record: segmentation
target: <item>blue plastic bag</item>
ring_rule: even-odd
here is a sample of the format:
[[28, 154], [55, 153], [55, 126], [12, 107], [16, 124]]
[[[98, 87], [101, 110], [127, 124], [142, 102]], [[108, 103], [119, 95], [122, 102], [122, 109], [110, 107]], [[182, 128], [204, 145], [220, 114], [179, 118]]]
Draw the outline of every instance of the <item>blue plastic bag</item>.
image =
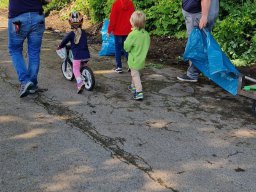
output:
[[218, 44], [212, 36], [211, 33], [205, 30], [201, 30], [196, 26], [191, 33], [186, 46], [184, 54], [184, 60], [189, 60], [207, 77], [225, 90], [234, 95], [236, 95], [238, 90], [238, 84], [240, 73], [231, 62], [228, 58], [223, 52]]
[[107, 35], [108, 30], [109, 20], [104, 20], [101, 32], [102, 38], [102, 47], [100, 51], [99, 52], [99, 56], [108, 56], [115, 55], [115, 43], [113, 34], [110, 34], [109, 38]]

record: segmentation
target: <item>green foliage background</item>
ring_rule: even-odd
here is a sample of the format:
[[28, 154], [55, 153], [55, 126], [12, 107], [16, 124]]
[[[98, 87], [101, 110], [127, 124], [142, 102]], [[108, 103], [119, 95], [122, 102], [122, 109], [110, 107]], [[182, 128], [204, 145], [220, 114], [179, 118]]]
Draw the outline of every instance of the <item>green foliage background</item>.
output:
[[0, 0], [0, 8], [6, 8], [8, 4], [8, 0]]
[[[256, 62], [256, 0], [220, 0], [220, 10], [219, 19], [216, 24], [214, 29], [213, 34], [225, 53], [227, 53], [230, 58], [246, 65]], [[147, 23], [146, 28], [152, 35], [161, 36], [174, 36], [178, 38], [186, 38], [186, 33], [184, 21], [181, 11], [181, 0], [133, 0], [136, 8], [144, 11], [147, 16]], [[93, 23], [102, 22], [104, 18], [108, 18], [114, 0], [54, 0], [45, 7], [45, 11], [49, 12], [53, 10], [62, 10], [63, 8], [68, 11], [77, 10], [82, 12], [90, 18]], [[0, 0], [0, 7], [7, 7], [8, 0]]]

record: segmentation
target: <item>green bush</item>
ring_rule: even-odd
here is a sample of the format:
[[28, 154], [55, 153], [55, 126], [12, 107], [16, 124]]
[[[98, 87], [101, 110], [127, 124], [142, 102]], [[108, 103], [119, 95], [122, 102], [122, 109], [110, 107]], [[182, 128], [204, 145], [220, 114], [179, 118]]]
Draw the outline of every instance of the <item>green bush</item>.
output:
[[107, 0], [104, 8], [104, 14], [105, 18], [109, 18], [110, 13], [112, 5], [115, 0]]
[[73, 0], [51, 0], [53, 1], [46, 6], [45, 7], [45, 12], [47, 13], [53, 10], [60, 10], [66, 6], [66, 5], [72, 1]]
[[155, 5], [145, 10], [146, 15], [148, 20], [147, 25], [147, 29], [152, 33], [150, 34], [159, 35], [169, 35], [173, 36], [174, 35], [178, 32], [184, 30], [185, 28], [184, 22], [181, 10], [181, 1], [179, 0], [159, 0]]
[[217, 24], [214, 30], [214, 35], [224, 51], [226, 52], [231, 59], [243, 59], [248, 63], [256, 61], [256, 19], [255, 21], [256, 15], [256, 2], [251, 3], [247, 1], [244, 5], [230, 13], [226, 18], [219, 22]]
[[92, 22], [98, 22], [102, 21], [105, 17], [104, 9], [106, 2], [102, 0], [85, 0], [88, 2], [89, 8], [90, 16], [92, 20]]
[[220, 3], [220, 12], [219, 17], [221, 20], [228, 16], [229, 14], [235, 10], [240, 7], [244, 5], [245, 0], [221, 0]]
[[81, 12], [86, 15], [89, 16], [89, 5], [88, 1], [80, 0], [76, 0], [72, 7], [71, 11], [77, 11]]

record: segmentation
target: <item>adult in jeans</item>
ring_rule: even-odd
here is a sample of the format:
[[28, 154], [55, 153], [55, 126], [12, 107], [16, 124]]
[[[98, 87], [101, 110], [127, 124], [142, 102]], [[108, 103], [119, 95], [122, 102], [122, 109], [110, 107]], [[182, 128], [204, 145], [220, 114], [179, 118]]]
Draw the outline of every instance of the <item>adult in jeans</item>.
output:
[[[182, 0], [182, 12], [185, 19], [188, 38], [190, 34], [195, 26], [199, 26], [200, 29], [205, 28], [210, 31], [212, 31], [212, 29], [219, 12], [219, 0]], [[189, 60], [189, 66], [187, 70], [186, 74], [177, 77], [177, 79], [181, 81], [192, 82], [197, 82], [200, 72]]]
[[132, 0], [115, 0], [113, 4], [112, 5], [110, 16], [110, 20], [108, 28], [108, 37], [110, 33], [113, 33], [115, 41], [115, 52], [116, 66], [114, 70], [118, 73], [122, 73], [122, 65], [121, 58], [122, 54], [124, 54], [127, 60], [128, 58], [128, 54], [124, 49], [124, 42], [131, 31], [132, 26], [131, 26], [130, 22], [130, 18], [135, 9]]
[[[40, 63], [40, 53], [42, 41], [43, 34], [45, 30], [45, 19], [42, 6], [43, 2], [40, 0], [9, 0], [8, 27], [8, 46], [13, 65], [17, 73], [18, 79], [20, 83], [20, 88], [19, 97], [26, 97], [29, 93], [33, 93], [36, 91], [38, 84], [38, 75]], [[27, 65], [23, 55], [23, 44], [27, 38], [27, 52], [28, 56]]]

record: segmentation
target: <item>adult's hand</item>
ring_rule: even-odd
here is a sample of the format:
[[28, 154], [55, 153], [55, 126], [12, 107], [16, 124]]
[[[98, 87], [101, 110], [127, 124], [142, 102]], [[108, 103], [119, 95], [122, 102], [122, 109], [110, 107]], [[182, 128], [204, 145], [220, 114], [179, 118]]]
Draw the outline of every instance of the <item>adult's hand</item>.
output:
[[204, 28], [207, 24], [208, 21], [207, 16], [202, 16], [199, 22], [199, 27], [200, 29]]
[[207, 24], [208, 20], [207, 17], [208, 19], [208, 14], [211, 2], [211, 0], [201, 0], [202, 15], [200, 20], [199, 23], [199, 27], [200, 29], [204, 28]]

